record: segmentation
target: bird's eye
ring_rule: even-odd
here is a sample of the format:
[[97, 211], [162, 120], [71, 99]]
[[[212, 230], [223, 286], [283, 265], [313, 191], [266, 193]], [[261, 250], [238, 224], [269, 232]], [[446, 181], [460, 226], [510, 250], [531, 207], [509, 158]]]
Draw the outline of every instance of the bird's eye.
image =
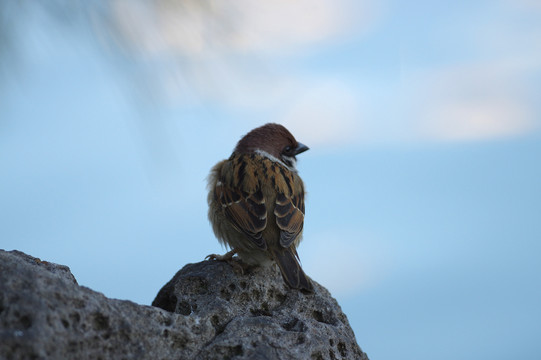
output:
[[290, 146], [286, 146], [283, 151], [285, 154], [286, 152], [286, 154], [291, 152], [292, 148]]

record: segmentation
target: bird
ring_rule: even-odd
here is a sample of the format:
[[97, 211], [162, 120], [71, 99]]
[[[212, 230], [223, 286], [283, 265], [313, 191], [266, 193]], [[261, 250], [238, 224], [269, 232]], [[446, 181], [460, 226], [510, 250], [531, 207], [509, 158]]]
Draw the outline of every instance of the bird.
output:
[[247, 265], [268, 266], [277, 263], [284, 281], [289, 287], [307, 293], [313, 293], [313, 284], [301, 267], [297, 248], [301, 241], [304, 223], [305, 207], [305, 195], [304, 184], [298, 173], [296, 166], [297, 161], [296, 156], [308, 150], [307, 146], [297, 141], [291, 133], [282, 125], [274, 123], [268, 123], [250, 131], [239, 140], [230, 157], [217, 163], [211, 170], [208, 179], [208, 217], [214, 232], [221, 244], [230, 247], [230, 251], [223, 255], [210, 254], [207, 259], [214, 260], [231, 261], [235, 254]]

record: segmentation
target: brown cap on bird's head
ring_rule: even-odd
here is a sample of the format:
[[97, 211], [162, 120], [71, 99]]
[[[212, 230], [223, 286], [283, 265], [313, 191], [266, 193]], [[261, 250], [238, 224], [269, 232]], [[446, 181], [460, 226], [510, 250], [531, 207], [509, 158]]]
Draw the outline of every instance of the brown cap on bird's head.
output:
[[282, 125], [274, 123], [269, 123], [254, 129], [248, 133], [238, 142], [234, 152], [237, 153], [262, 153], [280, 160], [290, 166], [294, 166], [295, 156], [309, 149], [306, 145], [299, 143], [291, 133]]

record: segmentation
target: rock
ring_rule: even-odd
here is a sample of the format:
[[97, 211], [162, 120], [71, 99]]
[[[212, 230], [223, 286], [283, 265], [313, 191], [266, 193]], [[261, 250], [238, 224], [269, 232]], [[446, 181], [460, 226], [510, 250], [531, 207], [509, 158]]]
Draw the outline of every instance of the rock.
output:
[[315, 283], [315, 294], [308, 295], [286, 288], [276, 268], [257, 268], [244, 275], [236, 274], [228, 263], [209, 261], [187, 265], [161, 290], [151, 306], [138, 305], [132, 302], [107, 298], [102, 294], [78, 285], [68, 267], [45, 262], [17, 251], [8, 252], [0, 250], [0, 359], [368, 359], [357, 344], [346, 317], [336, 302], [324, 288]]
[[276, 267], [255, 268], [245, 275], [237, 274], [229, 264], [217, 261], [208, 261], [187, 265], [174, 276], [172, 280], [161, 289], [152, 305], [189, 317], [195, 316], [214, 327], [213, 336], [201, 350], [200, 355], [206, 359], [236, 358], [241, 359], [368, 359], [357, 344], [347, 319], [336, 302], [325, 288], [315, 282], [315, 293], [307, 295], [287, 287]]

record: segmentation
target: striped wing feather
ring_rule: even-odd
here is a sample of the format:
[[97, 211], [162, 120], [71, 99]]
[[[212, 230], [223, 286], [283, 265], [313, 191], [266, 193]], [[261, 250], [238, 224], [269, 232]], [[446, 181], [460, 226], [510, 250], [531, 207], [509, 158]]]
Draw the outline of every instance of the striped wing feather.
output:
[[281, 230], [280, 245], [286, 248], [292, 244], [302, 231], [304, 219], [304, 193], [289, 197], [282, 193], [277, 193], [276, 202], [274, 213], [276, 217], [276, 223]]
[[215, 191], [216, 197], [220, 203], [226, 216], [237, 230], [245, 234], [261, 249], [266, 249], [266, 243], [262, 236], [262, 233], [266, 226], [267, 222], [267, 211], [263, 195], [260, 189], [251, 194], [240, 190], [222, 186], [216, 186]]

